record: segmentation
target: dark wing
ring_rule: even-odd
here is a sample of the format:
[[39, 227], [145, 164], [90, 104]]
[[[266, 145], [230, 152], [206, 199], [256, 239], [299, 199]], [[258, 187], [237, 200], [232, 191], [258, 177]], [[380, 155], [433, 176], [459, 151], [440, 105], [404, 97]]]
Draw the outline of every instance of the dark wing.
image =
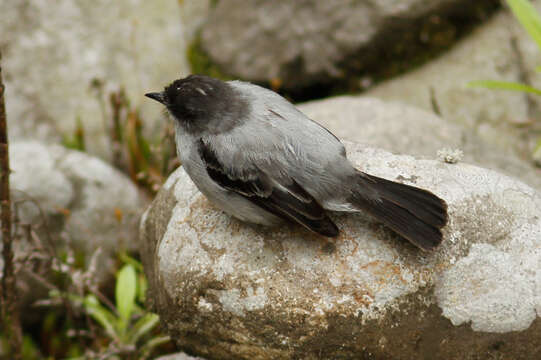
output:
[[220, 163], [212, 148], [200, 139], [199, 148], [199, 153], [205, 164], [207, 172], [211, 179], [224, 188], [242, 196], [256, 205], [277, 216], [287, 220], [292, 220], [319, 234], [330, 237], [338, 236], [338, 229], [318, 202], [292, 179], [289, 184], [279, 183], [260, 170], [254, 171], [248, 179], [232, 178], [228, 176], [224, 168]]

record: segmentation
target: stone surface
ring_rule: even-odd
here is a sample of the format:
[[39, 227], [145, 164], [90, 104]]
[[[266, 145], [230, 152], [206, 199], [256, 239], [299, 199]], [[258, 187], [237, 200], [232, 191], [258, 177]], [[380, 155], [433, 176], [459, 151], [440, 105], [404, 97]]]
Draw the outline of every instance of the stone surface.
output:
[[464, 161], [500, 171], [518, 178], [541, 190], [541, 170], [525, 160], [521, 160], [515, 151], [496, 146], [474, 134], [465, 126], [447, 121], [431, 112], [396, 102], [386, 101], [363, 96], [342, 96], [300, 104], [299, 109], [312, 119], [329, 129], [338, 137], [391, 151], [390, 152], [435, 158], [438, 152], [443, 149], [461, 149], [464, 153]]
[[173, 354], [158, 357], [154, 360], [204, 360], [203, 358], [197, 357], [193, 357], [181, 352]]
[[[3, 75], [6, 85], [6, 102], [11, 139], [36, 139], [54, 141], [73, 134], [77, 119], [81, 120], [85, 129], [87, 149], [90, 153], [106, 157], [110, 155], [110, 148], [105, 135], [108, 130], [110, 115], [107, 109], [109, 92], [124, 88], [133, 107], [140, 110], [143, 118], [149, 123], [160, 119], [160, 108], [144, 98], [143, 93], [160, 89], [174, 78], [188, 73], [180, 15], [177, 1], [165, 0], [148, 1], [140, 0], [100, 1], [68, 0], [52, 1], [44, 0], [11, 0], [0, 12], [0, 48], [2, 52]], [[104, 96], [101, 100], [91, 85], [96, 79], [104, 83]]]
[[141, 220], [140, 250], [150, 287], [149, 297], [164, 326], [180, 347], [209, 358], [224, 359], [355, 358], [378, 359], [476, 359], [495, 358], [532, 359], [541, 357], [541, 319], [541, 194], [519, 181], [489, 170], [461, 163], [453, 164], [393, 155], [384, 151], [346, 143], [350, 160], [360, 169], [375, 175], [401, 181], [431, 190], [448, 201], [450, 218], [442, 245], [434, 253], [422, 253], [364, 214], [333, 216], [341, 230], [341, 235], [333, 240], [321, 238], [297, 226], [287, 226], [271, 229], [241, 223], [214, 208], [197, 190], [182, 168], [173, 173]]
[[202, 48], [227, 74], [251, 81], [265, 82], [278, 78], [283, 87], [290, 90], [333, 81], [345, 82], [351, 76], [356, 76], [375, 67], [390, 66], [393, 61], [404, 61], [407, 56], [427, 48], [447, 46], [453, 42], [458, 31], [456, 23], [463, 25], [479, 16], [483, 9], [494, 8], [498, 1], [433, 0], [429, 2], [417, 0], [399, 1], [383, 1], [363, 0], [359, 1], [337, 0], [330, 2], [310, 0], [285, 2], [250, 0], [218, 1], [202, 29]]
[[49, 230], [55, 234], [55, 238], [63, 231], [77, 250], [89, 254], [99, 247], [105, 252], [128, 250], [135, 251], [137, 244], [137, 223], [141, 210], [145, 204], [136, 187], [127, 177], [101, 160], [81, 152], [70, 150], [58, 145], [44, 145], [37, 142], [13, 142], [10, 147], [11, 167], [13, 172], [10, 178], [14, 200], [20, 202], [19, 209], [22, 223], [37, 224], [43, 222], [39, 211], [42, 211], [49, 223]]
[[[473, 80], [495, 80], [524, 82], [541, 87], [541, 79], [535, 68], [541, 61], [539, 49], [510, 13], [502, 12], [454, 46], [449, 52], [419, 68], [402, 76], [385, 82], [368, 91], [366, 95], [413, 105], [429, 111], [438, 111], [445, 120], [464, 125], [487, 142], [504, 149], [514, 149], [527, 154], [531, 153], [536, 142], [541, 135], [540, 127], [535, 125], [535, 120], [539, 115], [541, 107], [540, 99], [519, 92], [501, 91], [478, 88], [470, 88], [466, 85]], [[535, 0], [535, 4], [541, 11], [541, 1]]]
[[186, 43], [189, 43], [193, 40], [200, 28], [206, 21], [213, 6], [213, 0], [181, 0], [179, 3], [182, 22], [183, 35]]

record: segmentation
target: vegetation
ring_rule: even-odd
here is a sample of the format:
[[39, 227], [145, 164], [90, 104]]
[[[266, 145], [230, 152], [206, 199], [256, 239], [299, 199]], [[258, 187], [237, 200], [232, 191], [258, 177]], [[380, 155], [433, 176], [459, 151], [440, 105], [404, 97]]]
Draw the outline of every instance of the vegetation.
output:
[[105, 356], [109, 359], [148, 359], [154, 348], [170, 341], [169, 337], [158, 334], [151, 335], [159, 321], [158, 315], [147, 311], [141, 306], [144, 302], [147, 285], [142, 269], [142, 264], [124, 254], [124, 256], [128, 261], [117, 273], [115, 292], [115, 305], [110, 304], [108, 300], [99, 301], [96, 295], [92, 293], [82, 296], [70, 293], [62, 293], [57, 290], [51, 291], [51, 298], [63, 298], [68, 299], [77, 307], [81, 307], [87, 315], [100, 325], [102, 334], [108, 338], [107, 343], [98, 350], [87, 349], [79, 358], [84, 359], [91, 357], [101, 357]]
[[[44, 214], [39, 204], [30, 199], [10, 200], [8, 190], [3, 190], [2, 195], [2, 233], [4, 270], [0, 289], [2, 312], [0, 334], [0, 359], [147, 359], [155, 355], [173, 352], [174, 348], [168, 337], [163, 335], [157, 328], [159, 316], [144, 309], [145, 294], [147, 287], [142, 265], [135, 259], [124, 253], [118, 255], [115, 287], [113, 291], [108, 287], [105, 274], [97, 275], [102, 251], [97, 250], [87, 262], [84, 254], [75, 252], [70, 245], [73, 241], [67, 234], [52, 235], [48, 228], [47, 220], [44, 215], [35, 225], [21, 222], [18, 211], [22, 202], [33, 202], [39, 213]], [[154, 193], [177, 165], [172, 130], [168, 129], [152, 142], [143, 137], [143, 126], [138, 111], [131, 106], [122, 90], [105, 96], [102, 85], [94, 82], [94, 87], [100, 99], [107, 99], [104, 114], [106, 123], [110, 125], [110, 140], [113, 151], [112, 158], [115, 166], [124, 171], [145, 190]], [[3, 86], [0, 75], [0, 169], [2, 190], [9, 189], [9, 166], [6, 118], [3, 103]], [[49, 296], [37, 301], [29, 308], [27, 303], [22, 326], [18, 310], [25, 300], [17, 295], [17, 282], [23, 276], [26, 283], [38, 282], [49, 290]], [[81, 151], [85, 150], [85, 134], [82, 122], [78, 120], [74, 134], [64, 138], [64, 145]], [[13, 248], [20, 248], [24, 243], [24, 251], [15, 254]]]
[[[176, 154], [173, 125], [169, 121], [160, 134], [149, 134], [144, 127], [144, 122], [140, 115], [139, 110], [131, 105], [123, 89], [110, 93], [105, 93], [104, 84], [96, 79], [91, 85], [101, 106], [111, 151], [111, 164], [128, 175], [131, 179], [143, 189], [152, 194], [156, 193], [169, 175], [179, 164]], [[85, 147], [84, 139], [85, 135], [84, 128], [79, 120], [73, 135], [63, 142], [65, 146], [78, 150], [84, 151]]]
[[[147, 282], [140, 262], [126, 254], [119, 254], [121, 267], [116, 273], [116, 284], [114, 290], [114, 303], [110, 300], [111, 296], [107, 290], [103, 293], [98, 282], [97, 269], [101, 254], [99, 248], [94, 254], [86, 267], [81, 267], [81, 257], [68, 248], [66, 252], [60, 252], [57, 257], [45, 259], [51, 266], [45, 273], [24, 273], [41, 282], [50, 289], [48, 298], [35, 302], [33, 310], [44, 314], [32, 328], [23, 328], [22, 359], [44, 358], [49, 359], [148, 359], [157, 353], [168, 353], [174, 350], [168, 336], [163, 336], [157, 328], [159, 316], [144, 309], [144, 305]], [[0, 347], [8, 354], [15, 353], [5, 337], [0, 332]], [[38, 249], [41, 254], [46, 254], [48, 250]]]

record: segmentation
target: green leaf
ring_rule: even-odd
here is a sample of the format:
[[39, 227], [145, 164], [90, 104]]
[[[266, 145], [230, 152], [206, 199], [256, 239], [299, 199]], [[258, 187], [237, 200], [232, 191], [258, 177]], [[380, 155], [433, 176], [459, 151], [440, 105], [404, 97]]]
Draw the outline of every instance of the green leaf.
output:
[[134, 306], [133, 313], [133, 315], [143, 315], [148, 312], [145, 308], [138, 305], [137, 302], [136, 302]]
[[50, 298], [54, 298], [59, 297], [63, 294], [62, 293], [56, 289], [51, 289], [53, 290], [50, 290], [48, 294]]
[[147, 313], [137, 321], [130, 329], [126, 337], [127, 342], [131, 344], [135, 344], [140, 338], [142, 336], [149, 332], [158, 324], [159, 320], [159, 315], [152, 313]]
[[527, 0], [506, 0], [513, 13], [523, 27], [537, 44], [540, 50], [541, 48], [541, 18], [535, 7]]
[[541, 66], [536, 66], [535, 70], [538, 72], [541, 72]]
[[541, 163], [541, 139], [539, 139], [536, 145], [532, 154], [533, 157], [535, 162]]
[[140, 274], [138, 278], [137, 297], [138, 301], [143, 304], [145, 303], [147, 288], [148, 290], [148, 282], [145, 277], [144, 274]]
[[87, 313], [96, 321], [103, 327], [106, 332], [111, 338], [116, 340], [118, 338], [117, 333], [114, 326], [116, 319], [114, 315], [108, 310], [100, 304], [94, 295], [87, 295], [83, 301], [83, 305]]
[[158, 336], [150, 339], [142, 346], [140, 353], [141, 353], [143, 358], [145, 358], [149, 357], [154, 348], [170, 341], [170, 337], [168, 336]]
[[128, 264], [121, 268], [121, 269], [118, 273], [115, 292], [116, 302], [117, 307], [122, 324], [123, 329], [125, 329], [129, 321], [135, 304], [135, 300], [137, 283], [136, 271], [132, 265]]
[[129, 264], [133, 266], [137, 272], [143, 272], [143, 266], [141, 262], [127, 254], [126, 252], [123, 252], [119, 254], [119, 256], [120, 260], [126, 264]]
[[49, 295], [51, 298], [62, 297], [66, 298], [78, 306], [84, 305], [85, 298], [81, 296], [74, 294], [61, 292], [55, 289], [54, 289], [49, 292]]
[[517, 91], [536, 94], [537, 95], [541, 95], [541, 90], [525, 84], [518, 83], [512, 82], [499, 81], [485, 80], [480, 81], [473, 81], [467, 84], [470, 87], [482, 87], [490, 89], [503, 90]]
[[85, 132], [83, 124], [81, 118], [77, 116], [76, 122], [76, 126], [72, 137], [64, 136], [62, 142], [64, 146], [70, 149], [78, 150], [84, 152], [86, 148], [85, 141]]

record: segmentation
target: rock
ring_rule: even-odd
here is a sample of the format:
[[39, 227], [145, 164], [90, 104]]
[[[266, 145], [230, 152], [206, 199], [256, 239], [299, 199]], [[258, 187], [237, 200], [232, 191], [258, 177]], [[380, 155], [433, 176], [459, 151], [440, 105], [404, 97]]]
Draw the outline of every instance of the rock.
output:
[[193, 41], [197, 33], [208, 17], [213, 6], [214, 0], [198, 0], [196, 1], [182, 1], [179, 3], [182, 20], [183, 35], [186, 43]]
[[460, 359], [493, 358], [532, 359], [541, 356], [540, 320], [541, 300], [541, 194], [519, 181], [489, 170], [462, 163], [453, 164], [393, 155], [384, 151], [347, 143], [349, 158], [359, 169], [378, 176], [401, 181], [431, 190], [448, 201], [450, 218], [441, 247], [432, 253], [420, 252], [366, 215], [333, 215], [342, 233], [337, 239], [324, 239], [296, 226], [288, 225], [272, 229], [241, 223], [213, 207], [196, 188], [181, 167], [171, 176], [143, 217], [141, 224], [140, 252], [149, 282], [149, 297], [165, 328], [181, 348], [205, 357], [225, 359], [354, 358], [381, 359]]
[[351, 78], [358, 79], [363, 72], [373, 72], [374, 68], [391, 67], [393, 61], [407, 62], [408, 57], [434, 47], [443, 48], [451, 44], [461, 30], [458, 25], [474, 22], [499, 4], [495, 1], [483, 1], [437, 0], [429, 2], [414, 0], [398, 2], [388, 1], [384, 2], [367, 0], [359, 1], [339, 0], [328, 2], [310, 0], [286, 2], [265, 2], [254, 0], [232, 0], [218, 2], [202, 29], [201, 38], [201, 49], [227, 74], [250, 81], [267, 82], [277, 79], [286, 90], [295, 90], [332, 82], [349, 82]]
[[[93, 283], [99, 284], [109, 279], [116, 267], [117, 253], [124, 251], [133, 252], [137, 250], [138, 223], [142, 210], [147, 202], [139, 193], [134, 183], [121, 173], [101, 160], [78, 151], [70, 150], [58, 145], [46, 145], [32, 141], [10, 143], [10, 163], [12, 171], [10, 178], [13, 204], [17, 208], [18, 220], [22, 225], [29, 224], [36, 233], [43, 249], [24, 263], [26, 267], [22, 271], [18, 281], [20, 306], [24, 309], [23, 314], [26, 321], [35, 324], [42, 314], [29, 306], [36, 300], [47, 296], [48, 288], [27, 273], [26, 269], [45, 277], [49, 274], [48, 245], [52, 243], [58, 254], [63, 254], [68, 244], [77, 260], [85, 259], [85, 271], [90, 267], [91, 259], [97, 249], [102, 249], [94, 264]], [[15, 244], [15, 254], [19, 259], [34, 254], [36, 245], [28, 243], [23, 226], [19, 226], [20, 233]], [[3, 262], [0, 257], [0, 274], [3, 269]], [[80, 274], [71, 274], [75, 282]], [[82, 287], [82, 283], [75, 284]]]
[[[44, 242], [50, 235], [60, 250], [64, 244], [60, 239], [68, 239], [74, 250], [86, 254], [87, 260], [98, 247], [102, 249], [102, 258], [107, 259], [114, 253], [124, 250], [135, 251], [137, 247], [137, 222], [146, 202], [139, 193], [134, 183], [118, 171], [101, 160], [78, 151], [70, 150], [58, 145], [45, 145], [32, 141], [12, 143], [10, 147], [11, 167], [13, 172], [10, 178], [14, 201], [17, 205], [21, 223], [32, 224]], [[107, 265], [99, 268], [101, 274], [106, 274], [113, 264], [108, 260], [102, 260]], [[45, 219], [47, 223], [47, 229], [42, 225]]]
[[[63, 137], [73, 135], [78, 118], [83, 123], [88, 152], [106, 158], [110, 156], [110, 146], [107, 140], [110, 114], [104, 112], [109, 100], [108, 94], [123, 87], [134, 109], [139, 109], [147, 127], [152, 127], [152, 121], [161, 120], [159, 107], [144, 99], [145, 92], [162, 88], [175, 77], [189, 72], [186, 60], [178, 2], [166, 0], [151, 1], [131, 0], [110, 1], [100, 0], [91, 2], [64, 0], [56, 1], [38, 0], [29, 2], [25, 0], [13, 0], [0, 13], [0, 49], [2, 53], [3, 74], [6, 85], [6, 103], [11, 139], [37, 139], [56, 142]], [[101, 100], [92, 85], [97, 80], [104, 84], [104, 96]]]
[[[497, 80], [519, 82], [524, 82], [541, 87], [541, 82], [535, 68], [541, 61], [541, 56], [535, 43], [520, 26], [515, 18], [509, 12], [502, 12], [474, 31], [471, 35], [457, 43], [449, 52], [417, 69], [397, 78], [386, 81], [365, 93], [365, 95], [412, 105], [426, 110], [439, 112], [444, 119], [465, 126], [470, 129], [486, 142], [500, 148], [517, 150], [522, 154], [532, 152], [540, 134], [531, 127], [541, 108], [541, 98], [530, 96], [517, 92], [492, 90], [481, 88], [470, 88], [466, 85], [473, 80]], [[535, 0], [535, 4], [541, 11], [541, 1]]]
[[541, 169], [535, 167], [527, 161], [521, 159], [514, 151], [496, 146], [474, 134], [465, 126], [448, 122], [431, 112], [396, 102], [361, 96], [343, 96], [310, 102], [299, 105], [299, 109], [312, 119], [329, 129], [338, 137], [375, 147], [379, 147], [392, 152], [434, 158], [439, 151], [445, 148], [458, 149], [464, 151], [464, 161], [497, 170], [516, 177], [536, 188], [541, 190]]
[[204, 360], [204, 359], [197, 357], [193, 357], [181, 352], [173, 354], [158, 357], [154, 360]]

